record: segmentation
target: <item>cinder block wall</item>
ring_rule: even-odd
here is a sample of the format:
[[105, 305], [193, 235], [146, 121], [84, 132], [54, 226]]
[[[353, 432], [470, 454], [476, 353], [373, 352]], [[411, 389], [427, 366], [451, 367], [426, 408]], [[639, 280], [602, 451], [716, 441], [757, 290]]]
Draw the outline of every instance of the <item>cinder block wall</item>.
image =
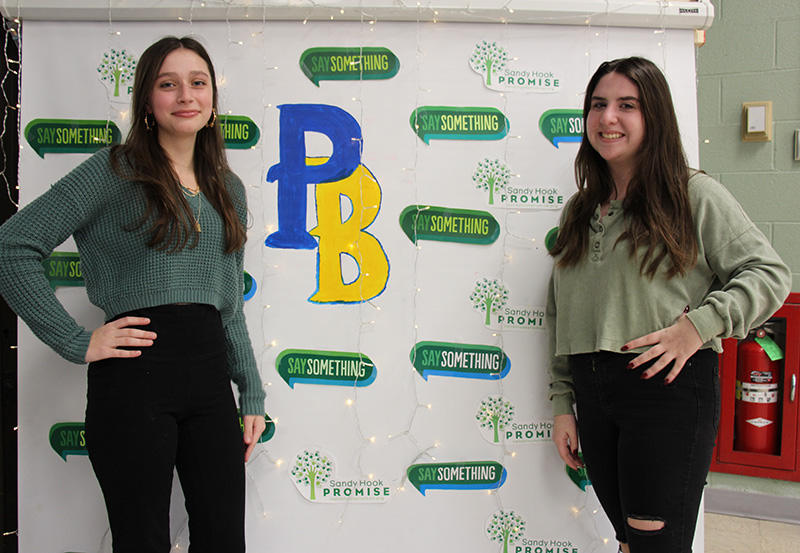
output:
[[[800, 161], [794, 161], [794, 131], [800, 128], [800, 0], [712, 0], [715, 10], [714, 22], [706, 34], [706, 44], [697, 50], [699, 130], [701, 168], [724, 184], [768, 237], [793, 272], [793, 291], [800, 292]], [[741, 115], [743, 101], [773, 101], [773, 137], [771, 142], [744, 143], [741, 139]], [[712, 488], [729, 489], [800, 498], [800, 484], [712, 473], [708, 482]]]

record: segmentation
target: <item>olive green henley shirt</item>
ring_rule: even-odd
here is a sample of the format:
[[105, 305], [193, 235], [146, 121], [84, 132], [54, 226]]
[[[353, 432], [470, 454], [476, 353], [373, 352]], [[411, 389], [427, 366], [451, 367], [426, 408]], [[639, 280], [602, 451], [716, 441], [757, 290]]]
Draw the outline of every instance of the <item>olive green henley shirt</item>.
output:
[[653, 279], [640, 275], [641, 254], [630, 257], [627, 242], [616, 243], [625, 228], [625, 214], [621, 201], [613, 201], [606, 215], [601, 218], [599, 205], [589, 225], [589, 250], [585, 259], [577, 265], [565, 268], [554, 267], [549, 287], [546, 311], [550, 381], [549, 395], [556, 415], [573, 413], [574, 392], [567, 359], [568, 355], [601, 351], [620, 352], [620, 348], [631, 340], [670, 326], [685, 312], [697, 330], [705, 346], [721, 352], [721, 339], [729, 337], [744, 338], [751, 328], [762, 323], [780, 307], [787, 296], [791, 285], [791, 273], [762, 233], [752, 222], [729, 192], [720, 184], [704, 173], [695, 173], [689, 180], [689, 196], [698, 245], [697, 263], [686, 275], [666, 279], [663, 266]]

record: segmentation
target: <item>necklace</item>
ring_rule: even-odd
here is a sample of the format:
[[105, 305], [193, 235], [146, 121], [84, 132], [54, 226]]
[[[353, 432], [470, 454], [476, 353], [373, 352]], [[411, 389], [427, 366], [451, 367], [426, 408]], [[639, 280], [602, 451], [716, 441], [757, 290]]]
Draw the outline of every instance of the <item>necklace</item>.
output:
[[199, 186], [197, 189], [193, 190], [188, 188], [182, 184], [181, 183], [181, 187], [185, 194], [189, 197], [194, 197], [198, 195], [200, 190], [199, 191]]
[[202, 195], [200, 195], [200, 189], [192, 191], [182, 185], [181, 184], [181, 188], [185, 195], [192, 198], [197, 197], [198, 199], [198, 208], [196, 217], [193, 215], [195, 224], [195, 228], [197, 232], [201, 232], [200, 218], [202, 207]]

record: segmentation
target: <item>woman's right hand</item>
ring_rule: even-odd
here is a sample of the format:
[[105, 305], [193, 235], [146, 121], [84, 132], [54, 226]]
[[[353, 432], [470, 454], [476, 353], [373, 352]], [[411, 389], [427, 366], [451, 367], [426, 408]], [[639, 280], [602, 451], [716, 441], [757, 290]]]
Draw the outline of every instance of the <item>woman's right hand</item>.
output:
[[128, 328], [132, 326], [143, 326], [150, 323], [150, 319], [139, 317], [126, 317], [107, 323], [95, 330], [92, 334], [85, 359], [89, 363], [110, 358], [131, 358], [141, 356], [141, 350], [117, 349], [121, 347], [150, 347], [156, 338], [156, 333], [135, 328]]
[[554, 416], [554, 421], [552, 438], [556, 445], [559, 455], [566, 464], [575, 470], [578, 470], [584, 466], [582, 461], [578, 455], [578, 446], [579, 442], [576, 419], [574, 415], [570, 414], [563, 414]]

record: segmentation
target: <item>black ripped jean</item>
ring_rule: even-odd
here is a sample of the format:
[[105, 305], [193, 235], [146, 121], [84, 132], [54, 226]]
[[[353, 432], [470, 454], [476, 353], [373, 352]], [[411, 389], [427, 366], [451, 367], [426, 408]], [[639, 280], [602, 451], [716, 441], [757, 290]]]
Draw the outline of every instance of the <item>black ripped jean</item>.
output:
[[169, 514], [173, 472], [177, 469], [189, 517], [190, 553], [244, 553], [245, 478], [242, 434], [227, 367], [225, 336], [218, 311], [211, 305], [161, 305], [124, 314], [151, 318], [151, 323], [143, 328], [158, 333], [152, 346], [142, 348], [140, 357], [107, 359], [89, 364], [86, 421], [87, 447], [91, 463], [104, 494], [115, 553], [169, 553], [171, 547]]
[[[617, 541], [629, 544], [632, 553], [691, 553], [699, 506], [711, 460], [719, 418], [719, 386], [717, 353], [705, 348], [690, 358], [676, 379], [667, 386], [662, 383], [671, 366], [645, 381], [639, 377], [652, 362], [632, 370], [625, 367], [637, 355], [600, 352], [570, 356], [570, 366], [576, 390], [579, 436], [587, 471], [600, 502], [615, 530]], [[627, 523], [629, 518], [660, 521], [664, 523], [663, 529], [654, 531], [637, 530]]]

